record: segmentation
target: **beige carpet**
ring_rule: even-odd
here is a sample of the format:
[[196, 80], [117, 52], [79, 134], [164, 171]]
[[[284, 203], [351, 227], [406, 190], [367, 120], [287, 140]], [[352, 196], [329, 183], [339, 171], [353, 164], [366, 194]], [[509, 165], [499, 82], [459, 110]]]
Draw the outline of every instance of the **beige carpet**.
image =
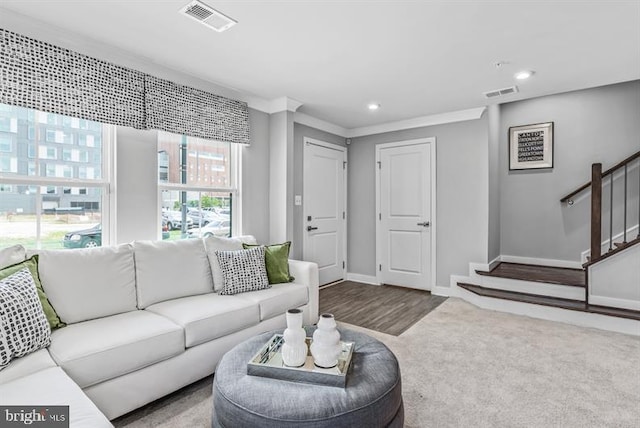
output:
[[[640, 427], [640, 338], [480, 309], [459, 299], [449, 299], [400, 336], [396, 337], [353, 326], [349, 327], [379, 338], [393, 350], [401, 363], [406, 427]], [[118, 427], [210, 427], [210, 377], [203, 381], [113, 422]]]

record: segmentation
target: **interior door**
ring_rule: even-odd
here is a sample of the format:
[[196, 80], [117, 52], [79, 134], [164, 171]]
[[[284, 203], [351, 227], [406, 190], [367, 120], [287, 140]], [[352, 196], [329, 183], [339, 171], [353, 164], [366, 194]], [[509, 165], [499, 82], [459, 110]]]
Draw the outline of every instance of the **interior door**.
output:
[[303, 213], [304, 236], [303, 255], [304, 260], [316, 262], [319, 268], [319, 281], [321, 285], [344, 279], [346, 270], [345, 248], [346, 224], [345, 201], [346, 148], [305, 138], [304, 158]]
[[396, 144], [380, 145], [377, 150], [378, 182], [378, 219], [379, 224], [377, 237], [378, 261], [378, 279], [381, 283], [423, 289], [431, 289], [432, 249], [432, 221], [431, 153], [431, 145], [424, 143], [401, 145]]

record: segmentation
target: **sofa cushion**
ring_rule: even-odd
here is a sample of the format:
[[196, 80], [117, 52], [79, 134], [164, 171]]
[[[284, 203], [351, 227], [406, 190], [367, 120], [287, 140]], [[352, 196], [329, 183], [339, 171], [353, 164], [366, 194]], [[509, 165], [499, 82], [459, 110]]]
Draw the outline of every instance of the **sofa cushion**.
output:
[[83, 388], [117, 377], [167, 359], [184, 351], [184, 335], [182, 329], [168, 319], [147, 311], [134, 311], [71, 325], [53, 332], [49, 350], [54, 360]]
[[41, 370], [52, 367], [57, 367], [57, 365], [50, 355], [47, 349], [42, 349], [22, 357], [14, 359], [5, 368], [0, 371], [0, 384], [6, 383], [15, 379], [26, 376]]
[[260, 321], [266, 320], [278, 315], [283, 314], [289, 309], [296, 308], [304, 305], [309, 302], [309, 294], [308, 287], [304, 285], [293, 283], [285, 283], [281, 284], [273, 284], [270, 289], [248, 292], [236, 295], [235, 297], [258, 304], [260, 308]]
[[25, 248], [21, 244], [12, 246], [0, 249], [0, 269], [20, 262], [26, 259], [26, 252]]
[[29, 270], [25, 267], [0, 281], [0, 370], [7, 366], [12, 359], [21, 357], [49, 346], [51, 330], [39, 299], [35, 283]]
[[243, 244], [257, 245], [257, 242], [253, 236], [247, 235], [229, 238], [212, 235], [204, 238], [204, 242], [213, 275], [214, 289], [217, 292], [223, 289], [224, 285], [224, 279], [216, 253], [216, 251], [234, 251], [243, 250]]
[[69, 324], [136, 310], [135, 275], [132, 245], [125, 244], [117, 246], [81, 249], [47, 250], [39, 252], [38, 268], [42, 285], [46, 295], [62, 321]]
[[134, 243], [138, 300], [138, 307], [142, 309], [159, 302], [183, 297], [213, 292], [213, 282], [209, 263], [203, 241], [199, 239], [185, 239], [177, 241], [138, 241]]
[[[69, 421], [67, 426], [75, 428], [103, 428], [114, 427], [73, 380], [68, 377], [60, 367], [51, 367], [0, 385], [0, 397], [2, 397], [2, 405], [32, 405], [36, 408], [44, 406], [69, 406]], [[34, 423], [33, 426], [44, 426], [39, 423]]]
[[232, 333], [257, 324], [260, 322], [258, 304], [248, 299], [239, 299], [235, 296], [225, 296], [213, 293], [203, 295], [186, 297], [163, 302], [147, 307], [145, 310], [164, 316], [184, 328], [186, 347], [191, 347]]

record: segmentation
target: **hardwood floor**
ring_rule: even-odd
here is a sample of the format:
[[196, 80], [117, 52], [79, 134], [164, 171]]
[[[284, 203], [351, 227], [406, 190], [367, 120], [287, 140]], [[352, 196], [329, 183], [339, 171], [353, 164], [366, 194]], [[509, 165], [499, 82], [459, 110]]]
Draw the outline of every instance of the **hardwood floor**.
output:
[[324, 288], [320, 289], [320, 313], [333, 313], [336, 320], [393, 335], [398, 336], [446, 300], [446, 297], [434, 296], [431, 292], [387, 285], [377, 286], [348, 281], [343, 282]]

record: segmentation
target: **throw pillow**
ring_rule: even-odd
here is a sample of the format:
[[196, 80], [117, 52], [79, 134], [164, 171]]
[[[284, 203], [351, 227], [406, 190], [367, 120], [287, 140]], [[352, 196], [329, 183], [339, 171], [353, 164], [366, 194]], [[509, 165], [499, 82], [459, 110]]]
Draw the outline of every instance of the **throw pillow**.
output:
[[47, 347], [50, 343], [51, 331], [47, 320], [41, 306], [34, 279], [26, 267], [0, 281], [0, 369], [4, 368], [12, 359], [24, 356], [39, 349]]
[[216, 251], [216, 255], [218, 259], [224, 279], [224, 284], [223, 288], [220, 292], [221, 295], [231, 295], [249, 291], [253, 291], [270, 288], [265, 263], [265, 252], [264, 247], [256, 247], [247, 250], [229, 251]]
[[224, 279], [217, 256], [215, 254], [216, 251], [232, 251], [243, 250], [242, 243], [255, 244], [256, 242], [254, 237], [249, 235], [230, 238], [213, 236], [214, 235], [204, 238], [204, 242], [213, 276], [214, 291], [218, 292], [223, 289], [224, 283]]
[[38, 266], [38, 255], [35, 255], [30, 258], [21, 262], [6, 267], [0, 270], [0, 280], [4, 279], [17, 272], [25, 268], [29, 270], [35, 284], [40, 302], [51, 329], [54, 329], [66, 326], [66, 324], [62, 322], [46, 295], [39, 279]]
[[[285, 283], [291, 282], [295, 279], [290, 274], [288, 261], [291, 242], [288, 241], [282, 244], [265, 245], [265, 261], [268, 278], [270, 284]], [[255, 245], [243, 244], [244, 249], [255, 247]]]

